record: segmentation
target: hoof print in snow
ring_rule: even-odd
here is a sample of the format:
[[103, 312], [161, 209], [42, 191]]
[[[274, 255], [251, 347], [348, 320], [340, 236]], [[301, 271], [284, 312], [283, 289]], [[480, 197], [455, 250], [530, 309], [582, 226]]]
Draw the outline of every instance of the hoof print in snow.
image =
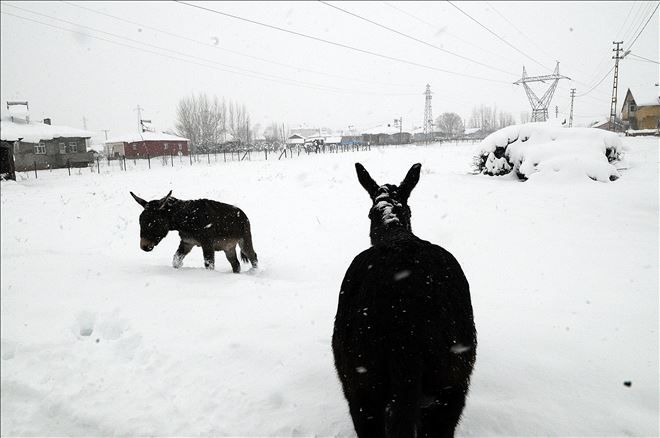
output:
[[93, 333], [96, 319], [96, 316], [92, 313], [87, 311], [83, 311], [78, 314], [76, 320], [77, 320], [76, 331], [80, 336], [89, 337]]
[[90, 336], [93, 332], [93, 327], [81, 327], [80, 332], [79, 332], [81, 336], [85, 336], [86, 337]]

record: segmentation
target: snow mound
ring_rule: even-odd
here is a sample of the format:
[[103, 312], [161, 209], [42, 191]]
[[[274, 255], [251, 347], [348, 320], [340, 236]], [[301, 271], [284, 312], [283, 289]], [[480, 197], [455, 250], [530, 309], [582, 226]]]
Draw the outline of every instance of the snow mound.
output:
[[585, 177], [604, 182], [617, 180], [620, 176], [613, 163], [623, 158], [623, 149], [621, 139], [615, 133], [593, 128], [561, 128], [542, 123], [529, 123], [506, 127], [489, 135], [480, 144], [474, 159], [475, 168], [478, 172], [492, 176], [507, 174], [513, 172], [523, 181], [533, 176], [557, 174], [560, 179]]

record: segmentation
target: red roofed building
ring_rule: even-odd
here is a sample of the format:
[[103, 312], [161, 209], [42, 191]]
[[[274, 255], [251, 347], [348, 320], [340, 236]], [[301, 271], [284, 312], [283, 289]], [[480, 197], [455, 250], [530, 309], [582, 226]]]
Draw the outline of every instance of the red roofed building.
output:
[[108, 140], [105, 143], [105, 153], [111, 156], [124, 156], [128, 158], [141, 158], [168, 155], [189, 155], [189, 140], [185, 138], [170, 134], [155, 132], [142, 132], [144, 133], [133, 134]]

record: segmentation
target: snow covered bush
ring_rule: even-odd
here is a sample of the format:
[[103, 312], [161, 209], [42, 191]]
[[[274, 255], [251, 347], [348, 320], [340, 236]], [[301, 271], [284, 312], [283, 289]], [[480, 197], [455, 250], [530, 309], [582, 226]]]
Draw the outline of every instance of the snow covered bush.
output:
[[481, 173], [494, 176], [514, 172], [520, 180], [527, 180], [531, 175], [539, 173], [559, 172], [562, 176], [574, 175], [585, 176], [598, 181], [613, 181], [619, 178], [619, 173], [612, 163], [621, 159], [623, 154], [621, 139], [615, 133], [593, 128], [567, 128], [551, 126], [545, 123], [530, 123], [506, 127], [489, 135], [480, 144], [474, 159], [475, 170]]

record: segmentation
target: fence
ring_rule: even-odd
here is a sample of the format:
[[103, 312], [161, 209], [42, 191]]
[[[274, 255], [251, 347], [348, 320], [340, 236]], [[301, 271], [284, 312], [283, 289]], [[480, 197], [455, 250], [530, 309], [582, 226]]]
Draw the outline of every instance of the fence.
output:
[[[175, 154], [169, 155], [134, 157], [119, 156], [115, 157], [96, 157], [94, 161], [89, 163], [87, 167], [77, 167], [68, 160], [65, 167], [70, 177], [73, 170], [80, 174], [88, 169], [92, 173], [100, 173], [122, 172], [130, 170], [147, 170], [153, 167], [176, 167], [201, 165], [205, 164], [250, 161], [289, 160], [304, 156], [313, 156], [317, 154], [326, 154], [365, 151], [371, 151], [371, 145], [323, 145], [311, 147], [295, 146], [278, 149], [238, 149], [181, 155]], [[33, 169], [23, 172], [23, 178], [28, 179], [33, 172], [35, 178], [39, 178], [39, 173], [50, 172], [56, 169], [39, 169], [35, 160]]]

